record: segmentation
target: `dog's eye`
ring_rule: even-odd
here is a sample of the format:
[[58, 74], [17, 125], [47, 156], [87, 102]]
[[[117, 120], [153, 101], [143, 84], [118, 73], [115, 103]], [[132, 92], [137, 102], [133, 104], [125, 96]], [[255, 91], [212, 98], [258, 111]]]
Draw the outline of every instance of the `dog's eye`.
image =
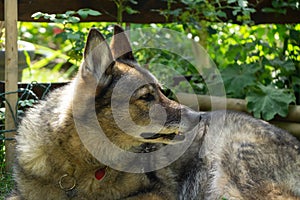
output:
[[155, 100], [155, 99], [154, 95], [150, 93], [147, 93], [139, 97], [139, 100], [142, 100], [150, 102], [151, 101]]

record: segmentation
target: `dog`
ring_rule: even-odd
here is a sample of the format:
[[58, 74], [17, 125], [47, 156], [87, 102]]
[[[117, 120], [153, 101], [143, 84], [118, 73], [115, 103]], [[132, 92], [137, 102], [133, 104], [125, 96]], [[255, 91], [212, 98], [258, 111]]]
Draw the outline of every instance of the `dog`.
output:
[[[16, 138], [17, 142], [17, 158], [14, 176], [17, 185], [16, 194], [7, 199], [24, 199], [28, 200], [53, 199], [88, 199], [126, 199], [130, 200], [141, 199], [145, 200], [156, 199], [176, 199], [176, 192], [177, 188], [172, 170], [168, 168], [159, 169], [154, 172], [146, 169], [145, 173], [129, 173], [135, 168], [141, 172], [145, 170], [131, 163], [136, 160], [122, 160], [121, 166], [125, 170], [117, 170], [98, 161], [92, 153], [100, 154], [108, 160], [116, 162], [122, 159], [119, 152], [147, 153], [160, 148], [161, 144], [170, 144], [180, 141], [180, 134], [190, 129], [198, 123], [200, 115], [186, 107], [168, 99], [161, 91], [161, 87], [155, 77], [147, 71], [139, 66], [135, 60], [128, 40], [121, 27], [115, 25], [114, 32], [110, 47], [97, 29], [90, 29], [84, 53], [84, 60], [75, 79], [70, 84], [51, 93], [46, 100], [29, 110], [19, 126]], [[120, 150], [116, 151], [107, 150], [110, 146], [102, 143], [102, 139], [93, 143], [100, 135], [92, 132], [93, 126], [93, 116], [103, 131], [104, 137], [111, 142], [111, 146], [116, 145]], [[151, 106], [153, 116], [149, 116]], [[127, 94], [131, 94], [128, 99], [124, 98]], [[160, 122], [165, 115], [164, 124]], [[148, 160], [143, 166], [148, 167]], [[120, 124], [127, 127], [119, 128]], [[129, 102], [129, 109], [125, 108]], [[114, 119], [119, 119], [119, 124]], [[184, 125], [180, 125], [184, 120]]]
[[[241, 199], [300, 199], [300, 143], [288, 133], [261, 120], [255, 119], [245, 114], [227, 111], [198, 112], [169, 99], [162, 93], [162, 87], [152, 74], [139, 66], [133, 55], [129, 41], [121, 27], [115, 26], [111, 42], [109, 46], [99, 31], [93, 28], [89, 33], [84, 52], [84, 59], [74, 80], [68, 85], [52, 92], [45, 101], [28, 110], [19, 127], [17, 137], [17, 157], [14, 173], [17, 188], [7, 200], [68, 199], [142, 200]], [[177, 153], [180, 148], [185, 150]]]

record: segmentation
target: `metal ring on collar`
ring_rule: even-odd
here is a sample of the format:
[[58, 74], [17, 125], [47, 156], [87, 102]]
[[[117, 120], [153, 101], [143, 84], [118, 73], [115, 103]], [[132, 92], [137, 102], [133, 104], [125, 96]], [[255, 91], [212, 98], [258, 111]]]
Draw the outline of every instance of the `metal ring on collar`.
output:
[[[73, 190], [76, 186], [76, 182], [75, 178], [70, 176], [71, 175], [65, 174], [61, 176], [59, 180], [59, 185], [62, 190], [67, 191]], [[69, 187], [64, 186], [63, 181], [67, 179], [68, 178], [72, 179], [72, 185]]]

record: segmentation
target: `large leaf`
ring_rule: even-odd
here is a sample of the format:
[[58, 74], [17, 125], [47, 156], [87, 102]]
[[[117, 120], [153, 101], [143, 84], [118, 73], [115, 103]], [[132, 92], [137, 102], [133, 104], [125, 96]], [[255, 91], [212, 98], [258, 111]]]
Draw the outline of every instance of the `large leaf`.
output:
[[222, 76], [225, 86], [227, 93], [228, 94], [234, 97], [239, 98], [243, 98], [245, 94], [245, 88], [249, 86], [254, 84], [256, 79], [255, 74], [259, 69], [258, 67], [253, 64], [249, 65], [251, 64], [239, 65], [235, 64], [235, 65], [228, 66], [228, 67], [221, 71]]
[[84, 9], [80, 9], [77, 11], [78, 15], [79, 15], [83, 18], [87, 18], [88, 16], [89, 15], [94, 16], [98, 16], [102, 14], [98, 11], [92, 9], [86, 8], [82, 8]]
[[253, 112], [254, 116], [258, 118], [262, 118], [266, 120], [270, 120], [273, 119], [276, 114], [278, 114], [283, 117], [285, 117], [288, 113], [288, 107], [290, 103], [295, 102], [295, 97], [291, 90], [285, 89], [278, 89], [271, 85], [266, 86], [262, 85], [255, 86], [248, 94], [246, 98], [247, 102], [247, 106], [249, 111]]
[[294, 72], [295, 70], [295, 63], [294, 65], [293, 61], [289, 60], [281, 60], [281, 59], [277, 57], [272, 60], [269, 60], [269, 63], [273, 66], [277, 68], [279, 68], [285, 70], [287, 72]]

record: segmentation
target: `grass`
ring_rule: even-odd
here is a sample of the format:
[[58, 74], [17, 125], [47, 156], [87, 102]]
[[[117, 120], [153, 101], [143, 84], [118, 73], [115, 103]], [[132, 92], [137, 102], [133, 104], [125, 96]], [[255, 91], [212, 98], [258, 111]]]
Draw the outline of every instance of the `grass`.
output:
[[8, 173], [7, 173], [3, 170], [1, 168], [0, 181], [0, 200], [4, 200], [5, 196], [7, 196], [13, 188], [14, 186], [13, 177], [12, 179], [12, 174]]
[[11, 173], [7, 173], [5, 169], [6, 168], [5, 161], [5, 149], [4, 142], [0, 140], [0, 200], [4, 200], [4, 197], [8, 195], [13, 188], [14, 186], [14, 182]]
[[37, 69], [33, 69], [31, 70], [27, 68], [28, 69], [23, 70], [22, 81], [22, 82], [27, 83], [31, 83], [29, 82], [36, 81], [41, 83], [54, 82], [61, 82], [68, 81], [68, 78], [63, 74], [59, 72], [55, 72], [50, 70], [50, 69], [45, 68]]

